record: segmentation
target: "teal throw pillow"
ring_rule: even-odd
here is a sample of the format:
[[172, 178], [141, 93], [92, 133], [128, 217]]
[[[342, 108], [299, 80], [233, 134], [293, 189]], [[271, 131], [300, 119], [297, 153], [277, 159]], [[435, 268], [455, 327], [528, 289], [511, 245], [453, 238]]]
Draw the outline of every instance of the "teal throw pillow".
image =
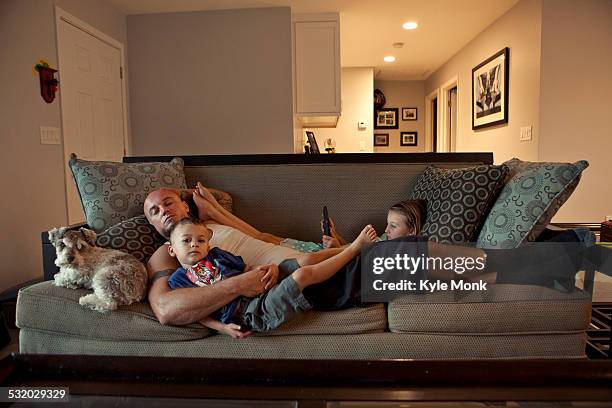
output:
[[98, 234], [96, 242], [99, 247], [108, 248], [119, 250], [132, 255], [145, 264], [152, 255], [166, 240], [155, 229], [148, 221], [144, 215], [140, 215], [135, 217], [122, 221]]
[[72, 153], [69, 163], [80, 197], [87, 223], [93, 231], [100, 232], [120, 222], [143, 213], [143, 206], [145, 198], [150, 192], [163, 187], [174, 188], [186, 188], [185, 176], [183, 171], [184, 163], [181, 158], [175, 158], [168, 162], [124, 163], [80, 160]]
[[580, 179], [582, 171], [588, 167], [588, 162], [584, 160], [572, 163], [526, 162], [515, 158], [503, 164], [508, 165], [509, 171], [505, 185], [486, 219], [477, 241], [477, 246], [481, 248], [500, 249], [516, 248], [524, 242], [533, 242], [546, 227], [559, 209], [567, 200], [575, 189]]

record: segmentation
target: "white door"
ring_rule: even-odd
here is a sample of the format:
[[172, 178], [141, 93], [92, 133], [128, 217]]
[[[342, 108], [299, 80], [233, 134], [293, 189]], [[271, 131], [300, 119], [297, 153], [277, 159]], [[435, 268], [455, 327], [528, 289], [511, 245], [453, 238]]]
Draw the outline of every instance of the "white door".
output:
[[121, 51], [105, 42], [61, 19], [58, 25], [58, 40], [60, 95], [62, 107], [64, 143], [64, 159], [66, 174], [68, 221], [70, 225], [84, 221], [84, 215], [72, 175], [67, 165], [70, 153], [74, 152], [80, 158], [88, 160], [120, 161], [125, 154], [121, 67]]

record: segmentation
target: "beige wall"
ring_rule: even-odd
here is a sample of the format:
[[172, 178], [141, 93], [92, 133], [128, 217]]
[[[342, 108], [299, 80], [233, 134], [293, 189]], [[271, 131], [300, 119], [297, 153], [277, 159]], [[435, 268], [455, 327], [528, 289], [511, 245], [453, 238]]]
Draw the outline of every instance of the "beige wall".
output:
[[290, 7], [277, 8], [153, 14], [128, 16], [129, 60], [132, 79], [130, 83], [133, 155], [273, 153], [293, 153], [292, 117], [291, 22]]
[[612, 153], [612, 106], [610, 102], [612, 94], [612, 2], [608, 0], [545, 0], [543, 4], [542, 22], [541, 98], [540, 121], [541, 136], [540, 145], [540, 161], [574, 161], [586, 158], [590, 163], [577, 189], [555, 218], [556, 222], [601, 222], [606, 215], [612, 215], [612, 184], [609, 176]]
[[[396, 130], [389, 130], [375, 129], [374, 133], [389, 133], [389, 147], [374, 147], [374, 152], [379, 153], [402, 152], [400, 153], [425, 152], [425, 131], [424, 124], [425, 110], [424, 99], [425, 97], [423, 81], [374, 81], [374, 88], [379, 89], [384, 93], [386, 100], [385, 108], [398, 108], [399, 122], [399, 128]], [[417, 138], [418, 145], [415, 147], [410, 147], [400, 146], [400, 133], [414, 130], [418, 133]], [[417, 107], [417, 121], [401, 121], [402, 110], [401, 107]]]
[[[345, 153], [372, 152], [373, 116], [373, 105], [372, 101], [373, 89], [373, 68], [341, 68], [341, 88], [342, 112], [336, 128], [329, 128], [309, 129], [314, 132], [321, 151], [323, 152], [323, 143], [326, 138], [333, 138], [336, 142], [336, 152]], [[366, 130], [358, 130], [358, 121], [366, 122]], [[360, 142], [364, 143], [364, 149], [360, 148]]]
[[[495, 163], [499, 163], [515, 157], [525, 160], [538, 160], [538, 142], [540, 131], [539, 115], [540, 97], [540, 60], [541, 16], [542, 4], [541, 0], [523, 0], [483, 31], [426, 80], [425, 85], [425, 95], [429, 94], [454, 76], [458, 76], [458, 114], [456, 152], [485, 151], [493, 151]], [[475, 131], [471, 127], [471, 76], [472, 68], [504, 47], [510, 47], [509, 94], [509, 123]], [[533, 126], [533, 140], [528, 142], [519, 141], [519, 131], [521, 126]]]
[[52, 66], [57, 67], [57, 54], [54, 4], [119, 41], [126, 44], [126, 20], [123, 14], [109, 6], [106, 2], [85, 0], [0, 0], [0, 76], [3, 80], [3, 96], [0, 100], [1, 150], [0, 154], [3, 165], [1, 184], [5, 191], [12, 192], [4, 198], [0, 215], [1, 234], [0, 261], [0, 290], [34, 278], [42, 278], [40, 233], [52, 227], [66, 224], [65, 187], [63, 167], [63, 153], [61, 145], [40, 145], [39, 126], [49, 126], [61, 128], [60, 105], [59, 97], [51, 104], [46, 104], [40, 96], [39, 79], [32, 72], [32, 68], [39, 59], [46, 59]]

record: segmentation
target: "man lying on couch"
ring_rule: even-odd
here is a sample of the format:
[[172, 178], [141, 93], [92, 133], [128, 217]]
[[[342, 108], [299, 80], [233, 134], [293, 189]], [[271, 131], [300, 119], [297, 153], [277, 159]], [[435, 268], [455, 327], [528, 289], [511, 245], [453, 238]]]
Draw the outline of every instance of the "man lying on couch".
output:
[[[167, 283], [168, 276], [180, 265], [168, 253], [166, 244], [159, 248], [150, 259], [147, 266], [150, 280], [149, 291], [149, 301], [156, 316], [162, 324], [182, 325], [201, 320], [239, 296], [255, 297], [275, 284], [278, 273], [277, 265], [285, 259], [295, 258], [298, 264], [317, 263], [335, 254], [340, 250], [334, 249], [308, 254], [274, 244], [279, 238], [259, 231], [229, 212], [220, 210], [220, 206], [206, 189], [199, 185], [193, 195], [200, 217], [214, 233], [209, 244], [243, 257], [247, 265], [261, 265], [239, 275], [209, 286], [171, 291]], [[467, 247], [440, 244], [418, 240], [422, 253], [430, 256], [486, 258], [486, 267], [480, 270], [474, 269], [463, 274], [462, 278], [472, 279], [496, 271], [495, 282], [551, 286], [561, 283], [568, 291], [573, 288], [574, 276], [579, 266], [575, 254], [562, 254], [567, 261], [567, 268], [558, 268], [559, 262], [550, 268], [539, 268], [536, 274], [531, 267], [523, 271], [507, 261], [523, 259], [526, 264], [535, 257], [533, 253], [517, 254], [522, 251], [532, 251], [532, 248], [510, 250], [485, 250]], [[360, 265], [359, 260], [350, 263], [330, 280], [308, 288], [316, 309], [338, 309], [359, 305], [361, 293]], [[189, 216], [189, 206], [181, 198], [177, 190], [162, 189], [152, 192], [145, 201], [144, 211], [150, 223], [164, 236], [174, 223]], [[427, 277], [449, 280], [457, 277], [453, 271], [430, 269]]]

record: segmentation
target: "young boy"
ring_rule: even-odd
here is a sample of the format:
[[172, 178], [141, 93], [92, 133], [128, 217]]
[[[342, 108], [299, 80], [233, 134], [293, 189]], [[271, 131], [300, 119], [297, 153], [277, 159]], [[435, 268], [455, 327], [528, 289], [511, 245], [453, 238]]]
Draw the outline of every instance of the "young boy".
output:
[[[338, 254], [315, 265], [300, 266], [296, 269], [293, 265], [298, 265], [292, 260], [283, 261], [279, 266], [279, 282], [267, 292], [255, 298], [239, 297], [202, 321], [205, 326], [236, 338], [246, 337], [251, 333], [240, 330], [247, 329], [259, 332], [272, 330], [301, 312], [309, 310], [313, 307], [302, 293], [303, 289], [311, 285], [325, 281], [331, 277], [360, 252], [361, 248], [367, 243], [372, 242], [376, 239], [376, 233], [372, 226], [368, 224], [362, 231], [355, 241]], [[177, 259], [181, 265], [168, 279], [168, 285], [172, 289], [211, 285], [218, 281], [241, 273], [247, 270], [242, 258], [220, 249], [209, 247], [209, 230], [200, 220], [187, 218], [176, 223], [170, 231], [170, 239], [169, 254]]]

